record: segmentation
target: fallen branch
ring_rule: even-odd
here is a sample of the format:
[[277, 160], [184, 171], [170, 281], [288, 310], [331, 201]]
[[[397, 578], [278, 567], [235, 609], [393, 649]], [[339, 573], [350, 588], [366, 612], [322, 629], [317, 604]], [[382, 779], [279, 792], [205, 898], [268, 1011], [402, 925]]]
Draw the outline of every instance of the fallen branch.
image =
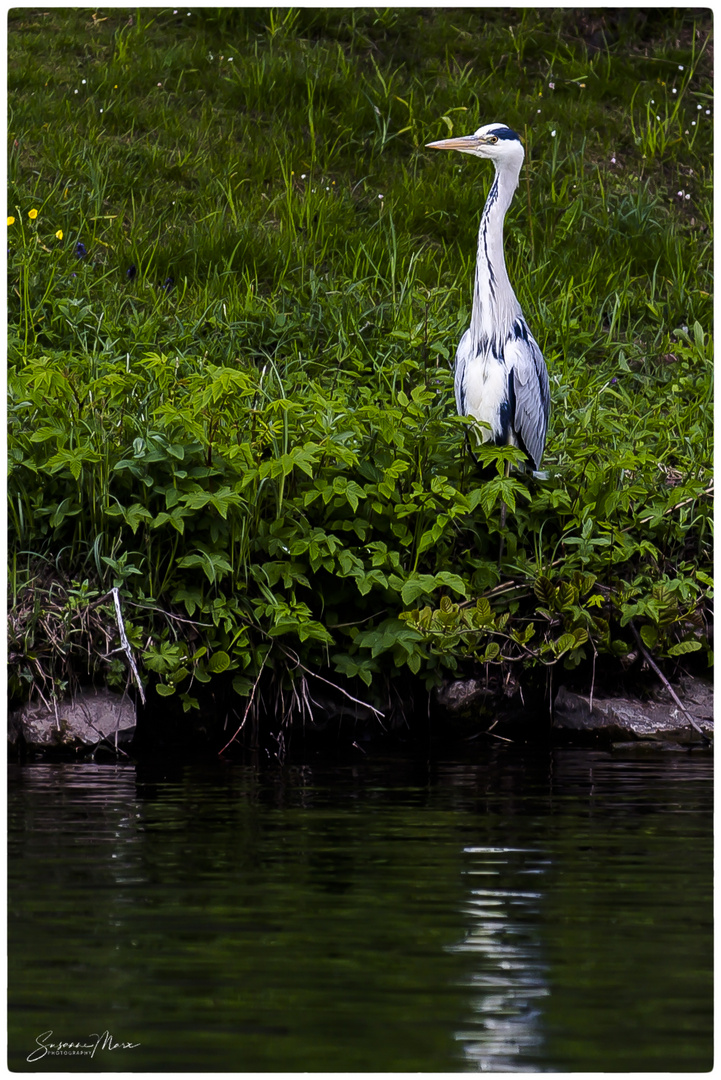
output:
[[701, 736], [709, 745], [712, 741], [694, 719], [683, 704], [666, 677], [655, 662], [644, 644], [632, 618], [629, 623], [635, 637], [640, 651], [649, 665], [661, 681], [670, 694], [672, 698], [687, 718], [690, 724]]

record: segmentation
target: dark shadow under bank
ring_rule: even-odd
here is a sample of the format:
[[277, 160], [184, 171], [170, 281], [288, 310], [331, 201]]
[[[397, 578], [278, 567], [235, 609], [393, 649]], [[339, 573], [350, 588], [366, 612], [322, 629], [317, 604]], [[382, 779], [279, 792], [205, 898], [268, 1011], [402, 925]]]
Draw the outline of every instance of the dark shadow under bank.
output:
[[220, 677], [201, 689], [199, 709], [185, 712], [179, 699], [158, 696], [153, 686], [146, 686], [146, 704], [136, 701], [137, 725], [131, 742], [119, 750], [108, 741], [99, 745], [37, 749], [20, 742], [10, 749], [11, 760], [164, 761], [227, 760], [266, 766], [322, 758], [347, 762], [360, 761], [389, 753], [434, 758], [450, 754], [457, 759], [484, 757], [503, 747], [550, 749], [560, 747], [630, 748], [635, 741], [639, 751], [662, 748], [695, 751], [710, 748], [710, 741], [690, 729], [680, 740], [675, 736], [655, 740], [644, 737], [628, 740], [615, 724], [572, 728], [559, 722], [556, 701], [569, 694], [590, 706], [622, 693], [642, 708], [658, 697], [659, 683], [650, 673], [628, 671], [625, 676], [600, 670], [592, 685], [586, 673], [555, 670], [529, 672], [523, 684], [490, 678], [447, 683], [439, 690], [428, 691], [418, 679], [402, 676], [371, 689], [354, 700], [329, 684], [307, 681], [305, 707], [300, 711], [269, 681], [260, 686], [251, 704], [233, 693], [231, 681]]

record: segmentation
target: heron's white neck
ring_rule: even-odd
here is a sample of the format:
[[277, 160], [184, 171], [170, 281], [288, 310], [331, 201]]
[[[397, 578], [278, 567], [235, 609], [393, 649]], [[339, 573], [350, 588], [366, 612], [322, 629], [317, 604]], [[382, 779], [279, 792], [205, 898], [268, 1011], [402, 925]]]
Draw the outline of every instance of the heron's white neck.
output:
[[505, 215], [511, 203], [518, 181], [521, 167], [504, 162], [496, 172], [482, 215], [479, 232], [477, 261], [470, 331], [472, 340], [477, 347], [506, 336], [521, 311], [520, 306], [511, 286], [505, 266], [503, 242], [503, 227]]

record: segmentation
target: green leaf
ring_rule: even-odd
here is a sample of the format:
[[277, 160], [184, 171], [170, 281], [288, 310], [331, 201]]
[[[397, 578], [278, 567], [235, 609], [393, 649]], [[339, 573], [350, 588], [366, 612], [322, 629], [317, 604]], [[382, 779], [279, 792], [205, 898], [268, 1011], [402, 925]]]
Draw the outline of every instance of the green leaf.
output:
[[436, 580], [434, 575], [426, 574], [415, 574], [408, 578], [401, 588], [401, 597], [404, 605], [411, 605], [419, 596], [431, 594], [436, 586]]
[[444, 585], [450, 588], [455, 592], [464, 597], [467, 597], [467, 591], [466, 584], [460, 576], [447, 571], [441, 571], [435, 575], [436, 585]]
[[668, 649], [669, 656], [678, 656], [698, 651], [703, 648], [702, 643], [696, 639], [686, 639], [675, 644]]
[[477, 598], [474, 616], [474, 621], [479, 625], [484, 625], [492, 620], [492, 612], [490, 603], [487, 598], [483, 597]]
[[574, 634], [569, 633], [565, 633], [560, 636], [558, 640], [553, 643], [554, 652], [558, 656], [575, 647], [577, 643]]
[[540, 602], [550, 609], [555, 608], [556, 591], [550, 579], [546, 575], [541, 575], [535, 581], [533, 586], [535, 595]]
[[494, 641], [488, 643], [484, 655], [480, 658], [482, 663], [491, 662], [497, 660], [501, 653], [501, 649], [498, 643]]
[[556, 590], [556, 597], [559, 610], [564, 610], [576, 604], [578, 599], [578, 591], [569, 583], [561, 581]]
[[209, 659], [207, 665], [208, 670], [214, 674], [218, 674], [226, 670], [230, 666], [231, 660], [227, 653], [223, 651], [215, 651]]

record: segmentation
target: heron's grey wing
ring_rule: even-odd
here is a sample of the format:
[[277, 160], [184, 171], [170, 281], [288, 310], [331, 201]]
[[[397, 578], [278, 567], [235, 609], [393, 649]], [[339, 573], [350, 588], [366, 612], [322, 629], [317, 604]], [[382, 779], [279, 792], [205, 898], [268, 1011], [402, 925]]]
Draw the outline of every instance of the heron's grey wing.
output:
[[455, 364], [454, 386], [457, 409], [459, 415], [467, 415], [465, 390], [467, 365], [470, 358], [471, 344], [470, 327], [462, 337], [457, 349]]
[[513, 377], [515, 404], [514, 427], [534, 465], [538, 470], [545, 445], [550, 409], [550, 390], [547, 370], [540, 348], [530, 332], [526, 331], [525, 336], [509, 340], [504, 351], [506, 364]]

